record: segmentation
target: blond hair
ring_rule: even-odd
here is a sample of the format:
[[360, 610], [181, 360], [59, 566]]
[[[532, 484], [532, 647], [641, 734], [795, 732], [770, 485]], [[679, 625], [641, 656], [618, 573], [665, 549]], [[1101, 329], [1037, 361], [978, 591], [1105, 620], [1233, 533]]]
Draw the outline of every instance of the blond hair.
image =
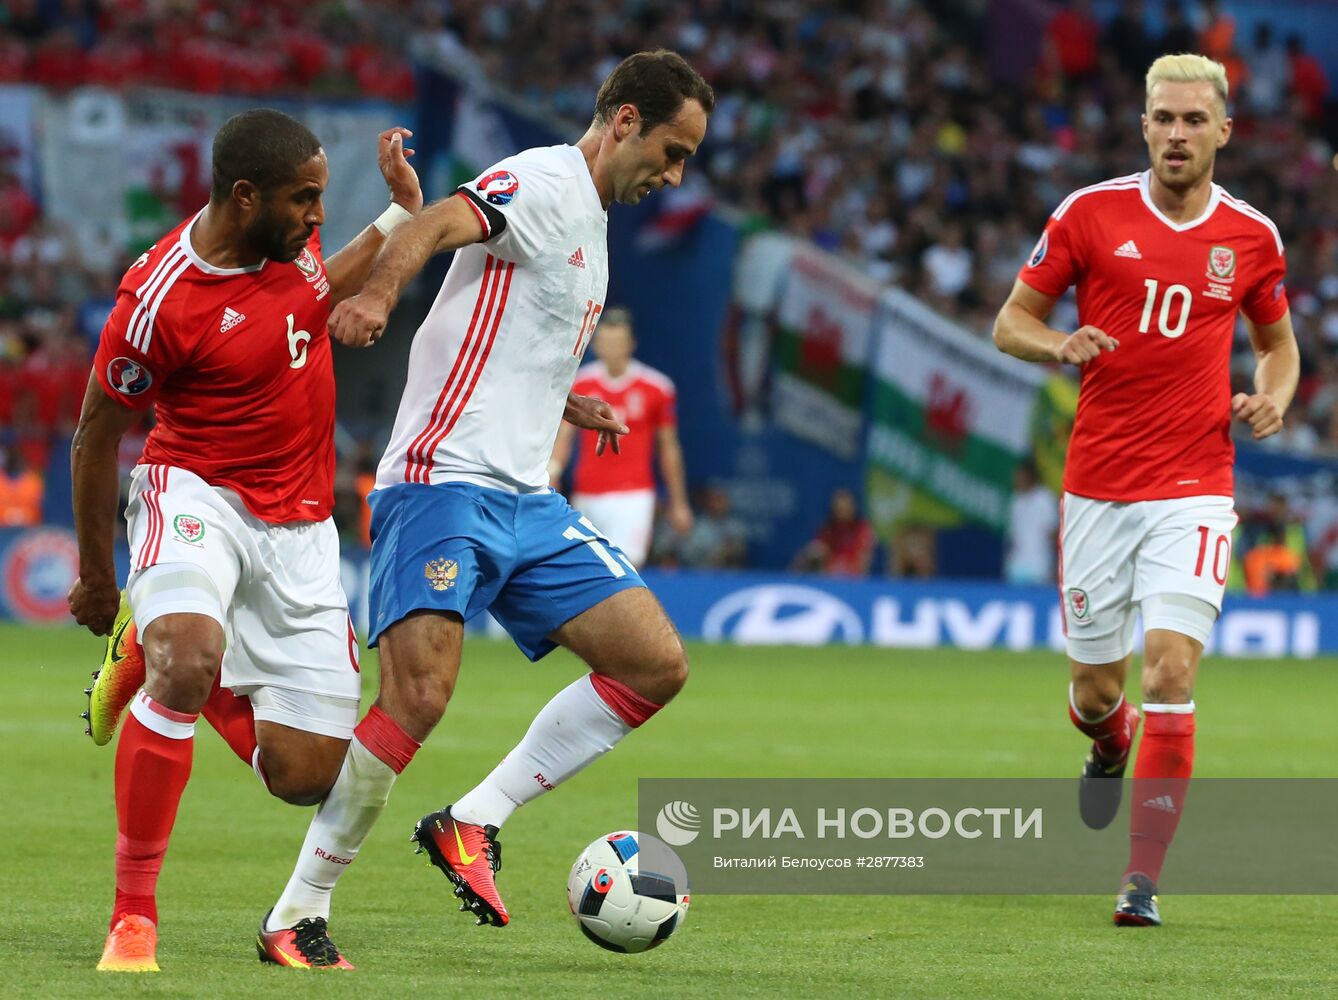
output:
[[1148, 69], [1145, 81], [1147, 98], [1150, 99], [1154, 86], [1160, 82], [1184, 82], [1188, 83], [1205, 82], [1212, 84], [1218, 96], [1225, 114], [1229, 91], [1228, 81], [1225, 66], [1219, 62], [1199, 54], [1182, 53], [1164, 55], [1156, 59]]

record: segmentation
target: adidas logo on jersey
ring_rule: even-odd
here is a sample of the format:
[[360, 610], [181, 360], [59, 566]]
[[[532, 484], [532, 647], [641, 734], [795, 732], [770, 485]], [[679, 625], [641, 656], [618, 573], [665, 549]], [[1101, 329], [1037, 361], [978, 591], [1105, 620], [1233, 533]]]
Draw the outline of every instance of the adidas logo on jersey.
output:
[[1135, 259], [1142, 259], [1142, 255], [1132, 240], [1128, 240], [1113, 252], [1117, 256]]
[[230, 307], [225, 307], [225, 309], [220, 327], [220, 333], [226, 333], [246, 319], [245, 315], [238, 312]]
[[1143, 805], [1145, 807], [1173, 814], [1177, 812], [1174, 801], [1169, 795], [1162, 795], [1144, 801]]
[[571, 265], [583, 269], [587, 268], [582, 248], [578, 247], [575, 252], [570, 255], [567, 262]]

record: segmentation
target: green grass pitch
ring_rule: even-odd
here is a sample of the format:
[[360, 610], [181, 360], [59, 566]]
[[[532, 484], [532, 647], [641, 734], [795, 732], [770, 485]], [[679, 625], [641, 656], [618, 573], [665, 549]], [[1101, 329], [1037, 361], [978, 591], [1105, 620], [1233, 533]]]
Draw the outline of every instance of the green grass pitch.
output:
[[[1076, 773], [1084, 747], [1064, 717], [1065, 667], [1057, 655], [928, 651], [693, 647], [693, 679], [677, 703], [607, 758], [517, 815], [504, 830], [505, 864], [499, 882], [514, 918], [507, 929], [477, 928], [453, 907], [446, 880], [411, 854], [408, 835], [415, 819], [470, 787], [517, 740], [547, 696], [580, 672], [577, 662], [562, 652], [531, 666], [510, 645], [472, 639], [448, 716], [399, 782], [383, 819], [336, 894], [332, 936], [360, 968], [352, 975], [297, 973], [256, 963], [254, 929], [286, 879], [309, 814], [271, 799], [205, 724], [160, 887], [159, 976], [95, 974], [112, 896], [113, 748], [95, 748], [81, 733], [82, 690], [101, 643], [75, 630], [42, 630], [0, 625], [0, 730], [2, 737], [0, 992], [7, 997], [461, 997], [724, 996], [924, 997], [1338, 996], [1338, 966], [1332, 961], [1338, 901], [1327, 897], [1167, 897], [1162, 930], [1115, 930], [1110, 924], [1112, 897], [695, 897], [685, 927], [663, 948], [643, 956], [608, 955], [582, 939], [565, 908], [567, 868], [584, 844], [604, 832], [634, 824], [637, 777], [822, 776], [1065, 776]], [[1332, 712], [1338, 701], [1338, 662], [1213, 661], [1200, 672], [1197, 774], [1205, 776], [1335, 776]], [[375, 656], [369, 657], [367, 694], [373, 692]]]

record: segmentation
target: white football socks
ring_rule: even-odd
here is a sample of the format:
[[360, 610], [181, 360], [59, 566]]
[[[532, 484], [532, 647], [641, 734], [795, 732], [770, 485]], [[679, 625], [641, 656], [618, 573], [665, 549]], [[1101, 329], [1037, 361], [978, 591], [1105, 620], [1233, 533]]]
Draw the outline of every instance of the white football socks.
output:
[[331, 895], [336, 882], [356, 856], [387, 801], [398, 773], [367, 749], [355, 733], [350, 743], [343, 765], [334, 785], [318, 807], [310, 825], [294, 871], [266, 923], [266, 930], [290, 928], [306, 917], [329, 917]]
[[500, 827], [517, 807], [535, 798], [581, 770], [616, 745], [631, 729], [598, 694], [588, 675], [575, 681], [552, 698], [536, 717], [520, 743], [480, 784], [456, 801], [451, 808], [452, 816], [463, 822]]

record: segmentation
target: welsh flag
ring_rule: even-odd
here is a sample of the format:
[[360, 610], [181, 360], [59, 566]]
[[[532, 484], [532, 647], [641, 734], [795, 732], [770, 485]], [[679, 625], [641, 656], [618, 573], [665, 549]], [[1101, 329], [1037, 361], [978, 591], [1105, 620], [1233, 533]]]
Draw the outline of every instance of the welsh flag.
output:
[[809, 246], [796, 250], [778, 310], [778, 327], [775, 349], [776, 372], [772, 403], [773, 420], [792, 434], [822, 446], [843, 458], [854, 459], [859, 454], [861, 417], [866, 386], [868, 352], [878, 294], [877, 284], [829, 255]]
[[1046, 373], [1041, 369], [1010, 358], [898, 289], [885, 293], [879, 317], [873, 361], [872, 416], [868, 446], [868, 491], [871, 510], [881, 528], [904, 519], [949, 526], [969, 519], [1001, 531], [1006, 525], [1014, 467], [1032, 448], [1032, 413]]

